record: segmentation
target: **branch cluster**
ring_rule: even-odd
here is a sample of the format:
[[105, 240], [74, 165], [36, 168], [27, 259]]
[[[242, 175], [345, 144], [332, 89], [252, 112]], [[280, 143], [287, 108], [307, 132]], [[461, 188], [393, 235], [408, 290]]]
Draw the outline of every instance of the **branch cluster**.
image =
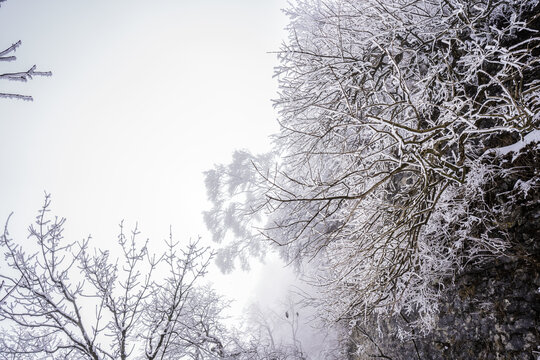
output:
[[[49, 71], [45, 72], [40, 71], [36, 71], [37, 66], [33, 65], [28, 71], [16, 72], [0, 73], [0, 80], [4, 80], [26, 82], [31, 79], [35, 76], [52, 76], [52, 72]], [[23, 43], [19, 40], [4, 50], [0, 52], [0, 62], [9, 62], [14, 61], [17, 59], [15, 55], [13, 55], [18, 47]], [[19, 99], [28, 101], [32, 101], [34, 97], [15, 93], [6, 93], [0, 92], [0, 98]]]
[[[281, 131], [275, 137], [275, 165], [269, 167], [252, 155], [254, 170], [244, 178], [244, 184], [231, 186], [243, 173], [234, 164], [208, 172], [220, 186], [208, 187], [214, 207], [209, 213], [209, 228], [220, 228], [219, 238], [224, 239], [230, 224], [241, 230], [227, 236], [243, 235], [243, 244], [256, 244], [265, 239], [278, 246], [286, 260], [299, 264], [308, 259], [316, 262], [314, 280], [326, 295], [321, 307], [329, 320], [356, 319], [373, 312], [398, 314], [402, 311], [419, 314], [419, 324], [427, 330], [432, 324], [442, 280], [456, 273], [465, 263], [504, 253], [508, 246], [505, 236], [483, 195], [490, 181], [503, 173], [500, 161], [491, 161], [496, 148], [518, 143], [528, 136], [538, 141], [540, 83], [537, 76], [540, 70], [539, 6], [536, 1], [490, 0], [368, 0], [364, 1], [340, 0], [321, 1], [299, 0], [286, 11], [290, 17], [289, 38], [278, 54], [281, 63], [276, 74], [280, 83], [280, 95], [275, 104], [280, 113]], [[250, 212], [266, 218], [265, 226], [252, 227]]]
[[212, 289], [199, 285], [214, 255], [209, 249], [199, 246], [198, 241], [183, 246], [171, 236], [164, 244], [166, 249], [160, 256], [150, 255], [146, 244], [139, 246], [137, 227], [127, 236], [121, 223], [118, 242], [121, 253], [120, 258], [112, 259], [109, 251], [90, 251], [90, 238], [77, 242], [66, 242], [63, 238], [64, 218], [49, 217], [50, 198], [48, 194], [35, 222], [29, 229], [29, 239], [34, 241], [37, 252], [28, 254], [29, 245], [22, 246], [10, 238], [7, 225], [0, 239], [5, 261], [1, 275], [3, 296], [0, 305], [0, 321], [4, 330], [0, 338], [0, 352], [5, 359], [126, 359], [130, 358], [163, 359], [185, 357], [195, 359], [224, 358], [227, 344], [221, 314], [226, 305]]

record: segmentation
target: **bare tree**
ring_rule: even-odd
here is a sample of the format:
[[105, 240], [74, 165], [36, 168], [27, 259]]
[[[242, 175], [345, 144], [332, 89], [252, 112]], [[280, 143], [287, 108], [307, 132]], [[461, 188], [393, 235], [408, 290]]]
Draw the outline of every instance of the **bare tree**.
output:
[[[193, 359], [221, 358], [217, 337], [223, 333], [220, 314], [226, 305], [211, 289], [199, 286], [213, 255], [209, 249], [200, 247], [196, 241], [182, 246], [171, 237], [165, 242], [166, 251], [158, 257], [149, 254], [147, 244], [137, 245], [138, 231], [136, 227], [128, 237], [121, 226], [118, 241], [121, 251], [120, 259], [112, 259], [108, 251], [90, 251], [90, 238], [77, 242], [66, 242], [63, 238], [64, 218], [49, 217], [50, 199], [48, 194], [34, 224], [29, 229], [29, 239], [34, 240], [36, 252], [29, 251], [30, 245], [17, 243], [9, 236], [7, 224], [0, 240], [6, 262], [1, 274], [4, 294], [0, 309], [0, 323], [3, 330], [0, 339], [0, 352], [5, 359], [126, 359], [131, 358], [162, 359], [177, 358], [186, 354], [200, 354]], [[218, 346], [215, 351], [209, 344]]]
[[29, 239], [35, 242], [18, 243], [10, 237], [7, 222], [0, 240], [6, 262], [0, 268], [1, 287], [0, 316], [0, 359], [131, 359], [256, 360], [298, 359], [305, 358], [288, 346], [274, 345], [269, 352], [265, 338], [248, 331], [239, 331], [225, 325], [223, 312], [229, 304], [207, 284], [202, 283], [214, 255], [209, 248], [201, 247], [197, 241], [182, 245], [170, 236], [164, 243], [165, 250], [158, 256], [149, 254], [148, 242], [140, 245], [137, 226], [127, 235], [121, 222], [118, 238], [119, 258], [114, 258], [109, 251], [90, 249], [91, 237], [78, 242], [67, 242], [62, 235], [66, 219], [49, 216], [51, 196], [47, 195], [34, 225], [29, 226]]

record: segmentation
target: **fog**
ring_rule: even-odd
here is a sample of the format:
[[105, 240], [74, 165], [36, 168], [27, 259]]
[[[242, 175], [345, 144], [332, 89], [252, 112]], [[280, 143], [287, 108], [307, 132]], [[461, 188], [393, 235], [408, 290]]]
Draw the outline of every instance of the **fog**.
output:
[[[0, 7], [0, 45], [4, 48], [21, 39], [23, 45], [16, 51], [17, 61], [3, 64], [2, 71], [22, 71], [37, 63], [37, 70], [54, 72], [51, 78], [36, 77], [28, 83], [2, 82], [2, 91], [31, 95], [34, 102], [2, 99], [0, 109], [0, 199], [0, 217], [4, 222], [12, 211], [9, 231], [18, 242], [27, 238], [26, 230], [42, 204], [45, 192], [52, 194], [52, 209], [55, 215], [67, 218], [65, 234], [72, 241], [92, 235], [91, 246], [106, 249], [116, 240], [119, 224], [124, 218], [127, 229], [137, 225], [152, 246], [167, 237], [171, 228], [176, 239], [200, 239], [207, 242], [209, 237], [200, 213], [208, 208], [202, 173], [216, 163], [227, 162], [235, 149], [248, 149], [253, 152], [265, 152], [271, 147], [268, 136], [277, 130], [276, 114], [270, 101], [276, 97], [277, 85], [272, 76], [277, 59], [271, 52], [279, 48], [287, 18], [280, 10], [286, 1], [154, 1], [95, 1], [91, 2], [10, 0]], [[278, 313], [287, 308], [287, 293], [296, 283], [294, 274], [274, 255], [270, 255], [265, 264], [253, 263], [251, 272], [236, 271], [226, 276], [213, 267], [210, 278], [216, 289], [235, 301], [230, 310], [231, 322], [242, 323], [251, 303], [256, 304], [261, 311]], [[288, 330], [276, 320], [276, 331], [286, 340]]]

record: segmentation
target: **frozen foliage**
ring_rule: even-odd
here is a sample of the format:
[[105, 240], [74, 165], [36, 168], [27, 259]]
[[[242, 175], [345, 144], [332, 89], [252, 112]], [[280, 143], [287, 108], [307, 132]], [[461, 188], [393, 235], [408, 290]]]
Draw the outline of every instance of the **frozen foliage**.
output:
[[[289, 36], [278, 55], [282, 64], [276, 69], [280, 84], [279, 99], [274, 102], [280, 113], [281, 132], [275, 136], [275, 164], [257, 163], [257, 156], [241, 163], [235, 158], [232, 165], [218, 167], [207, 174], [209, 197], [214, 205], [206, 221], [217, 239], [229, 245], [225, 252], [260, 253], [264, 243], [278, 245], [283, 256], [290, 262], [316, 261], [312, 278], [325, 294], [320, 303], [321, 314], [329, 320], [359, 319], [373, 312], [384, 314], [414, 313], [419, 327], [426, 331], [432, 326], [443, 281], [467, 264], [504, 253], [507, 246], [504, 230], [497, 225], [497, 213], [505, 209], [490, 209], [483, 196], [490, 181], [505, 174], [499, 163], [505, 152], [537, 141], [540, 107], [538, 0], [505, 0], [497, 1], [433, 0], [299, 0], [286, 11], [290, 18]], [[254, 216], [262, 216], [265, 226], [252, 226]], [[230, 267], [231, 259], [221, 264]]]
[[229, 240], [226, 247], [219, 252], [216, 260], [221, 269], [226, 272], [234, 268], [234, 259], [239, 258], [241, 265], [246, 270], [249, 266], [249, 258], [262, 256], [261, 248], [265, 248], [260, 241], [262, 235], [259, 230], [264, 226], [263, 220], [267, 214], [265, 210], [265, 193], [268, 189], [268, 183], [265, 179], [265, 174], [261, 173], [259, 169], [268, 169], [275, 159], [275, 155], [271, 153], [259, 156], [255, 156], [246, 151], [236, 151], [233, 155], [233, 161], [226, 166], [220, 164], [214, 169], [205, 172], [205, 179], [208, 197], [214, 206], [211, 210], [204, 213], [204, 220], [207, 226], [211, 231], [215, 242], [222, 243], [225, 239]]

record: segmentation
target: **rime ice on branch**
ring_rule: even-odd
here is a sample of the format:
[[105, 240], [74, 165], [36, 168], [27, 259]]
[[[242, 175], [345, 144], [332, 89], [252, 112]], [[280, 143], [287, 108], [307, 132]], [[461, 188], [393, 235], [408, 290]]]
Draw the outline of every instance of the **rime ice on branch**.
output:
[[217, 239], [224, 242], [225, 265], [234, 264], [228, 255], [238, 252], [259, 254], [269, 244], [277, 245], [286, 260], [300, 264], [307, 260], [316, 265], [312, 275], [324, 294], [320, 309], [328, 320], [357, 319], [371, 313], [398, 314], [402, 311], [418, 314], [418, 326], [428, 330], [432, 325], [443, 280], [456, 274], [466, 264], [505, 253], [508, 246], [504, 229], [498, 228], [497, 212], [485, 202], [486, 183], [503, 174], [495, 148], [512, 145], [538, 129], [540, 121], [540, 67], [539, 6], [537, 1], [393, 0], [338, 0], [322, 1], [299, 0], [286, 11], [290, 18], [289, 37], [278, 54], [281, 64], [276, 71], [281, 90], [275, 104], [280, 114], [281, 131], [275, 135], [275, 163], [252, 156], [242, 163], [252, 170], [239, 170], [237, 157], [230, 166], [219, 166], [207, 174], [209, 197], [214, 206], [207, 214], [207, 222]]
[[[0, 73], [0, 79], [12, 81], [18, 81], [25, 82], [33, 78], [33, 76], [52, 76], [52, 72], [48, 71], [46, 72], [36, 71], [36, 65], [34, 65], [26, 71], [19, 72], [5, 73]], [[16, 50], [22, 43], [20, 40], [0, 52], [0, 62], [7, 62], [16, 61], [16, 56], [12, 54], [14, 54]], [[33, 100], [32, 96], [24, 95], [13, 93], [6, 93], [0, 92], [0, 98], [19, 99], [29, 101]]]

